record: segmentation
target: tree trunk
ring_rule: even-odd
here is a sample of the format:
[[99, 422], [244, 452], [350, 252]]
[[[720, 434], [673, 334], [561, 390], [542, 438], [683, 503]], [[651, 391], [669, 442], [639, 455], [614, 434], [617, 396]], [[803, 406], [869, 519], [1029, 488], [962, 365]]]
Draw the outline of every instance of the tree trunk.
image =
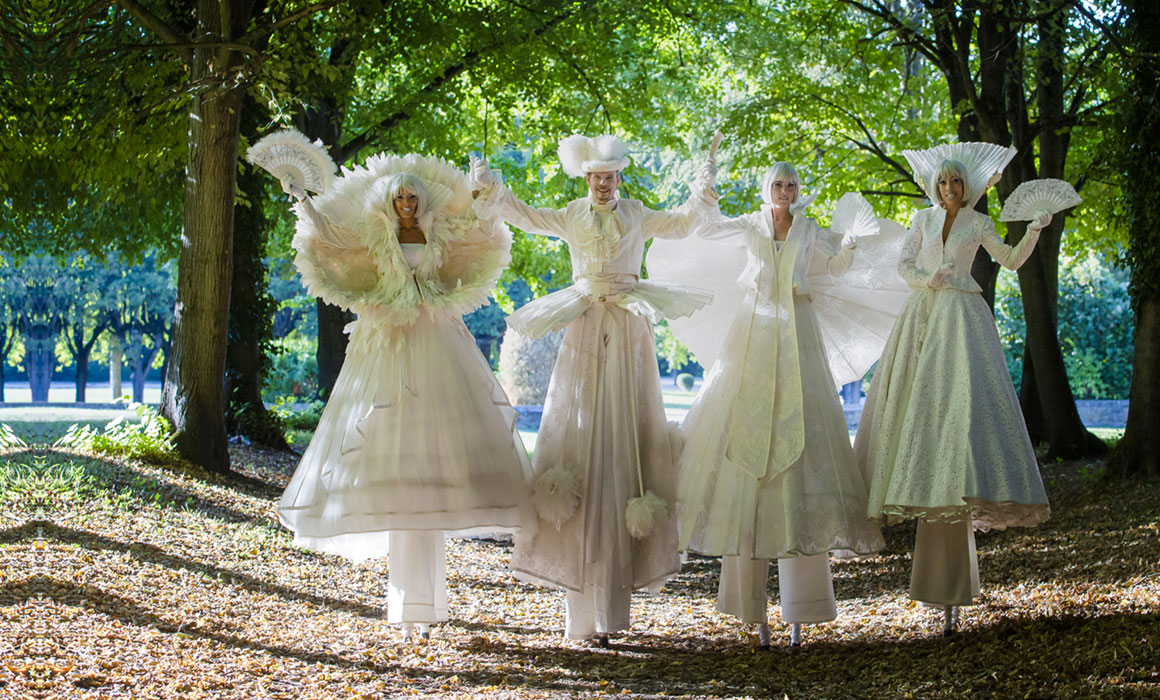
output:
[[112, 400], [116, 401], [122, 397], [122, 378], [121, 376], [123, 357], [123, 353], [121, 337], [115, 333], [110, 333], [110, 351], [109, 362], [111, 393]]
[[[272, 330], [272, 320], [278, 307], [270, 294], [263, 259], [267, 222], [262, 207], [268, 175], [263, 171], [246, 166], [239, 177], [239, 187], [247, 202], [235, 205], [233, 255], [232, 298], [239, 301], [231, 305], [229, 319], [229, 340], [227, 352], [227, 377], [229, 388], [229, 409], [227, 413], [227, 426], [231, 433], [245, 435], [251, 442], [278, 449], [288, 450], [280, 419], [265, 408], [262, 396], [262, 375], [265, 364], [265, 352]], [[258, 126], [266, 121], [266, 114], [256, 103], [247, 99], [243, 114], [243, 130], [256, 137]]]
[[348, 342], [348, 337], [342, 329], [355, 318], [353, 314], [317, 299], [318, 333], [318, 344], [316, 354], [318, 369], [319, 394], [324, 399], [329, 397], [345, 358], [345, 352]]
[[6, 363], [6, 358], [0, 358], [0, 403], [5, 403], [5, 393], [4, 389], [5, 383], [5, 371], [4, 367]]
[[144, 391], [149, 371], [160, 349], [158, 345], [146, 350], [143, 344], [141, 352], [133, 363], [131, 368], [132, 402], [137, 403], [145, 403]]
[[1040, 254], [1036, 250], [1018, 272], [1022, 291], [1026, 322], [1028, 346], [1031, 350], [1039, 398], [1050, 443], [1047, 455], [1048, 460], [1062, 459], [1067, 460], [1101, 455], [1107, 452], [1106, 444], [1088, 431], [1082, 424], [1068, 380], [1047, 293], [1047, 286]]
[[1121, 478], [1133, 475], [1160, 476], [1160, 297], [1139, 300], [1136, 318], [1134, 356], [1128, 418], [1124, 435], [1117, 445], [1109, 464], [1109, 474]]
[[[317, 355], [319, 395], [325, 399], [329, 396], [344, 361], [349, 337], [343, 332], [344, 327], [354, 319], [354, 314], [317, 299], [316, 303], [318, 323]], [[320, 139], [326, 144], [331, 157], [340, 165], [346, 161], [340, 147], [343, 112], [335, 107], [336, 101], [331, 95], [317, 99], [305, 108], [301, 118], [303, 132], [310, 139]], [[348, 44], [341, 42], [332, 49], [332, 63], [346, 61]]]
[[26, 341], [25, 354], [25, 366], [30, 386], [31, 400], [38, 403], [48, 402], [52, 376], [55, 363], [55, 333], [47, 338], [32, 336]]
[[[175, 428], [175, 446], [183, 458], [217, 473], [230, 471], [226, 436], [224, 379], [232, 260], [232, 242], [241, 92], [237, 89], [215, 88], [195, 95], [189, 123], [188, 159], [181, 248], [172, 346], [162, 399], [163, 412]], [[228, 67], [215, 64], [213, 52], [197, 48], [192, 78], [195, 82], [209, 73]], [[199, 33], [216, 34], [214, 2], [199, 2]]]
[[89, 372], [89, 351], [80, 351], [75, 357], [76, 368], [75, 389], [75, 399], [77, 403], [86, 403], [86, 390]]

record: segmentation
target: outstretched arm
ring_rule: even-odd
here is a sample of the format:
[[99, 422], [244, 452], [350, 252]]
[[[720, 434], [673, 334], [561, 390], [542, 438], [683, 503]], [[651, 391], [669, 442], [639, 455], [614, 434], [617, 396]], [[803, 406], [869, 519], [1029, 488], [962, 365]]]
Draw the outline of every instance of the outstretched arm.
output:
[[319, 242], [331, 247], [343, 249], [362, 247], [362, 243], [353, 233], [332, 227], [326, 218], [314, 207], [311, 199], [303, 188], [287, 181], [282, 181], [283, 190], [297, 200], [294, 210], [302, 222], [307, 224], [308, 231], [305, 237], [310, 243]]
[[488, 167], [486, 160], [472, 158], [470, 169], [473, 190], [478, 191], [478, 195], [475, 201], [475, 209], [480, 218], [502, 220], [528, 233], [558, 237], [567, 241], [566, 221], [562, 210], [533, 207], [515, 197], [513, 193], [500, 182]]
[[988, 218], [983, 230], [981, 244], [999, 264], [1008, 269], [1015, 270], [1022, 266], [1032, 253], [1040, 235], [1041, 230], [1051, 222], [1052, 218], [1051, 214], [1045, 213], [1028, 225], [1026, 233], [1020, 242], [1014, 246], [1007, 245], [998, 235], [995, 230], [993, 221]]

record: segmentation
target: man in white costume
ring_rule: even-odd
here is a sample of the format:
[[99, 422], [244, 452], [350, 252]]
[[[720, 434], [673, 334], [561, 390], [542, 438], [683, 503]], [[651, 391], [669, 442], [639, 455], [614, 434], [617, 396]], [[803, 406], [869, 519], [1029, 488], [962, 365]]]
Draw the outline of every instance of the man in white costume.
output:
[[534, 501], [540, 521], [535, 536], [517, 538], [511, 565], [519, 577], [567, 590], [566, 638], [593, 639], [606, 648], [609, 634], [628, 628], [631, 590], [638, 588], [656, 589], [680, 568], [674, 511], [676, 452], [664, 411], [651, 324], [663, 317], [686, 316], [709, 301], [709, 294], [638, 278], [647, 239], [687, 237], [699, 217], [699, 197], [711, 197], [715, 167], [705, 166], [694, 188], [698, 193], [675, 212], [653, 211], [638, 201], [619, 197], [620, 173], [629, 163], [626, 144], [609, 134], [593, 138], [575, 135], [562, 139], [558, 153], [565, 172], [588, 182], [588, 196], [568, 203], [563, 209], [534, 208], [516, 198], [480, 160], [472, 163], [473, 186], [480, 191], [475, 207], [530, 233], [557, 237], [568, 242], [575, 284], [525, 305], [508, 319], [508, 325], [533, 338], [559, 327], [567, 327], [550, 384], [534, 459]]

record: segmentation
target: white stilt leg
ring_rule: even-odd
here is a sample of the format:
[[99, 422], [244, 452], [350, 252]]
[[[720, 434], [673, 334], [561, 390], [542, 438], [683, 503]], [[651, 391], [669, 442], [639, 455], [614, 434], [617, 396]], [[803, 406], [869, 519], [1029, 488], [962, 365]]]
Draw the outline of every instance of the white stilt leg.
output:
[[802, 642], [802, 623], [793, 623], [791, 627], [791, 646], [796, 647], [801, 646]]

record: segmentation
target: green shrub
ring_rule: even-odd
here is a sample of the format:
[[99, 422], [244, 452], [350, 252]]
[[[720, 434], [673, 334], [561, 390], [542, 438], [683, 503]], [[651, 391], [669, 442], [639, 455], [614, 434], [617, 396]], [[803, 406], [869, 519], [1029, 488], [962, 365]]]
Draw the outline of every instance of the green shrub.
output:
[[9, 425], [0, 423], [0, 450], [17, 449], [27, 447], [27, 443], [18, 436], [15, 433]]
[[172, 439], [172, 433], [170, 423], [154, 409], [143, 404], [137, 404], [133, 407], [140, 418], [139, 422], [126, 421], [122, 416], [115, 419], [99, 432], [87, 425], [72, 425], [63, 437], [54, 442], [54, 446], [127, 457], [154, 462], [170, 461], [175, 455]]
[[687, 373], [681, 373], [676, 378], [677, 384], [685, 391], [692, 391], [695, 381], [694, 375]]
[[542, 405], [546, 398], [549, 382], [556, 360], [564, 330], [552, 332], [532, 341], [510, 329], [505, 334], [501, 348], [499, 364], [499, 380], [512, 405]]

